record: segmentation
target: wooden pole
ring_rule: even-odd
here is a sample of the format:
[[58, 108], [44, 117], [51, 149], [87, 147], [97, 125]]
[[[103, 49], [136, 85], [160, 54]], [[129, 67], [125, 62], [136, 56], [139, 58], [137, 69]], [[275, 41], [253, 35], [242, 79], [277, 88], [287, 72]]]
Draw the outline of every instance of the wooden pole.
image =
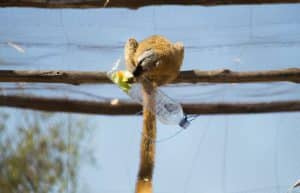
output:
[[[141, 105], [125, 101], [120, 101], [116, 104], [111, 104], [110, 101], [100, 102], [94, 101], [78, 100], [63, 98], [49, 98], [33, 96], [0, 95], [0, 106], [7, 107], [23, 108], [37, 110], [53, 112], [85, 113], [86, 114], [111, 115], [138, 115], [138, 112], [142, 111]], [[182, 105], [185, 113], [190, 114], [212, 115], [229, 114], [237, 114], [260, 113], [287, 112], [295, 112], [300, 111], [300, 100], [296, 100], [292, 101], [275, 101], [269, 102], [247, 103], [183, 103]]]
[[227, 5], [238, 5], [261, 4], [267, 4], [290, 3], [299, 3], [300, 0], [46, 0], [48, 1], [42, 0], [0, 0], [0, 7], [26, 7], [49, 8], [105, 8], [103, 7], [110, 8], [124, 8], [137, 9], [145, 6], [162, 5], [180, 5], [206, 6]]
[[[195, 70], [183, 71], [179, 74], [178, 78], [173, 81], [173, 84], [180, 83], [242, 83], [265, 82], [273, 82], [284, 81], [296, 83], [300, 82], [300, 68], [289, 68], [285, 69], [264, 71], [237, 72], [226, 69], [207, 71]], [[107, 76], [105, 72], [96, 72], [68, 71], [28, 71], [6, 70], [0, 70], [0, 82], [31, 82], [35, 83], [39, 82], [46, 83], [56, 83], [75, 84], [75, 85], [91, 83], [98, 84], [103, 84], [112, 83]]]

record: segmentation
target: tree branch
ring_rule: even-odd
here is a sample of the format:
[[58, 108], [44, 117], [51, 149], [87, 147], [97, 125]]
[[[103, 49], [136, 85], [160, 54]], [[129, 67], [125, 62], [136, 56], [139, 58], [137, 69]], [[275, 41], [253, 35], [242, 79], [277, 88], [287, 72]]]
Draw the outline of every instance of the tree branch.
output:
[[[196, 70], [186, 71], [182, 71], [178, 77], [173, 83], [199, 83], [203, 82], [208, 83], [241, 83], [262, 82], [266, 82], [287, 81], [296, 83], [300, 82], [300, 68], [290, 68], [288, 69], [265, 71], [240, 72], [236, 72], [225, 69], [224, 70], [204, 71]], [[32, 82], [55, 83], [79, 84], [90, 83], [112, 83], [107, 77], [105, 72], [92, 72], [70, 71], [27, 71], [5, 70], [0, 70], [0, 82]]]
[[48, 1], [42, 0], [0, 0], [0, 7], [27, 7], [50, 8], [100, 8], [104, 7], [113, 8], [125, 8], [136, 9], [144, 6], [159, 5], [199, 5], [205, 6], [228, 5], [235, 5], [256, 4], [260, 4], [295, 3], [299, 3], [300, 0], [46, 0]]
[[[108, 102], [102, 102], [79, 100], [74, 100], [62, 98], [47, 98], [34, 96], [30, 96], [0, 95], [0, 106], [23, 108], [46, 111], [55, 112], [63, 112], [78, 113], [110, 115], [137, 115], [142, 109], [141, 105], [124, 101], [122, 101], [115, 105], [113, 105]], [[294, 101], [283, 101], [271, 102], [249, 103], [205, 103], [201, 104], [197, 103], [196, 104], [188, 103], [183, 104], [184, 112], [188, 114], [216, 115], [219, 114], [232, 114], [255, 113], [287, 112], [300, 111], [300, 100], [296, 100]]]
[[31, 82], [54, 83], [62, 83], [73, 84], [78, 85], [76, 84], [91, 83], [112, 83], [109, 79], [106, 74], [106, 72], [93, 72], [71, 71], [40, 71], [36, 70], [32, 71], [28, 71], [6, 70], [0, 70], [0, 82]]

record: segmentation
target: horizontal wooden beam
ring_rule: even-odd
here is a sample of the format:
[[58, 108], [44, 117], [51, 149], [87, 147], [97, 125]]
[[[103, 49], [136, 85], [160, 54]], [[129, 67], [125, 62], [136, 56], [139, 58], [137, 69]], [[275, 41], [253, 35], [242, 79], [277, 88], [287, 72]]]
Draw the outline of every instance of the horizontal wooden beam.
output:
[[[241, 83], [266, 82], [287, 81], [296, 83], [300, 82], [300, 68], [290, 68], [287, 69], [264, 71], [237, 72], [225, 69], [223, 70], [203, 71], [199, 70], [182, 71], [178, 77], [173, 83]], [[0, 70], [0, 82], [20, 82], [53, 83], [58, 83], [75, 84], [75, 85], [88, 83], [99, 84], [103, 84], [112, 83], [106, 75], [106, 72], [93, 72], [71, 71], [28, 71], [6, 70]]]
[[27, 7], [50, 8], [101, 8], [105, 7], [110, 8], [126, 8], [135, 9], [146, 6], [159, 5], [184, 5], [205, 6], [228, 5], [236, 5], [259, 4], [267, 4], [290, 3], [299, 3], [300, 0], [0, 0], [0, 7]]
[[21, 82], [44, 83], [58, 83], [75, 84], [75, 85], [87, 83], [112, 83], [109, 79], [106, 74], [106, 72], [93, 72], [71, 71], [41, 71], [37, 70], [29, 71], [7, 70], [0, 70], [0, 82]]
[[[0, 106], [12, 107], [19, 108], [24, 108], [36, 110], [55, 112], [84, 113], [88, 114], [111, 115], [138, 115], [142, 109], [141, 105], [135, 103], [131, 103], [126, 101], [121, 101], [117, 103], [103, 102], [90, 101], [80, 100], [74, 100], [63, 98], [48, 98], [33, 96], [0, 95]], [[195, 103], [187, 103], [183, 104], [184, 113], [191, 114], [213, 115], [224, 114], [233, 114], [256, 113], [286, 112], [300, 111], [300, 99], [295, 101], [281, 101], [253, 103], [201, 103], [203, 104]]]

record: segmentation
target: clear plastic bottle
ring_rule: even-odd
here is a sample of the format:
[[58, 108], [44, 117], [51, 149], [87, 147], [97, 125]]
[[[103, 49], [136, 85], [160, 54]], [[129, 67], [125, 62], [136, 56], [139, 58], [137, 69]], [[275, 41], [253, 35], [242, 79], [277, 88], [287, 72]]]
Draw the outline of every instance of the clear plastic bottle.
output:
[[[141, 83], [129, 83], [129, 79], [134, 76], [128, 71], [124, 70], [118, 70], [119, 64], [120, 66], [120, 61], [118, 61], [111, 71], [107, 73], [108, 77], [116, 84], [125, 92], [135, 101], [141, 104], [146, 108], [155, 113], [157, 117], [162, 123], [167, 124], [174, 124], [178, 125], [183, 128], [187, 128], [190, 123], [187, 118], [183, 111], [182, 107], [179, 103], [172, 99], [164, 93], [158, 88], [154, 89], [150, 94], [150, 97], [154, 97], [155, 101], [155, 105], [146, 105], [143, 100], [143, 87]], [[151, 87], [151, 82], [146, 79], [142, 77], [143, 86], [147, 86]]]
[[[145, 107], [149, 109], [151, 111], [156, 114], [157, 117], [162, 123], [167, 124], [175, 124], [181, 126], [182, 128], [186, 128], [188, 127], [190, 123], [187, 119], [187, 117], [184, 113], [181, 105], [176, 101], [172, 99], [163, 92], [158, 88], [157, 88], [150, 93], [151, 97], [155, 98], [155, 103], [153, 106], [149, 105], [146, 105], [143, 100], [143, 91], [142, 84], [138, 83], [133, 83], [131, 87], [127, 93], [133, 100], [141, 104]], [[148, 80], [143, 80], [143, 84], [151, 84]]]

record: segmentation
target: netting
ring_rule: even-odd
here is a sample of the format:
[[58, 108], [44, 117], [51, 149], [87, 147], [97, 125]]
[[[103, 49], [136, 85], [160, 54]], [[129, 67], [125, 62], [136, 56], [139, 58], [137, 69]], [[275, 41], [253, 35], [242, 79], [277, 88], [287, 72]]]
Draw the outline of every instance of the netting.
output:
[[[168, 6], [143, 8], [138, 10], [112, 9], [61, 10], [4, 8], [0, 9], [0, 70], [66, 70], [105, 71], [110, 70], [115, 61], [123, 55], [123, 45], [130, 36], [140, 40], [152, 34], [162, 34], [174, 41], [182, 41], [185, 46], [185, 57], [182, 69], [187, 70], [193, 69], [212, 70], [224, 68], [239, 71], [267, 70], [300, 67], [299, 59], [300, 47], [300, 5], [292, 5], [216, 7], [212, 8]], [[299, 136], [300, 113], [275, 114], [220, 116], [200, 116], [188, 130], [166, 142], [158, 144], [154, 183], [156, 193], [194, 193], [198, 192], [217, 193], [284, 193], [300, 176]], [[94, 139], [90, 141], [90, 146], [97, 147], [95, 153], [100, 166], [96, 169], [92, 166], [85, 166], [80, 170], [78, 180], [80, 188], [94, 192], [132, 192], [136, 175], [141, 122], [141, 117], [127, 117], [89, 116], [96, 121]], [[169, 85], [161, 89], [180, 102], [254, 102], [284, 100], [298, 100], [300, 95], [300, 85], [281, 81], [280, 83], [222, 84], [189, 84]], [[62, 84], [0, 83], [0, 92], [6, 94], [32, 94], [40, 96], [57, 97], [103, 101], [110, 101], [115, 98], [130, 100], [122, 91], [112, 84], [75, 86]], [[174, 127], [159, 124], [158, 140], [174, 134]]]

